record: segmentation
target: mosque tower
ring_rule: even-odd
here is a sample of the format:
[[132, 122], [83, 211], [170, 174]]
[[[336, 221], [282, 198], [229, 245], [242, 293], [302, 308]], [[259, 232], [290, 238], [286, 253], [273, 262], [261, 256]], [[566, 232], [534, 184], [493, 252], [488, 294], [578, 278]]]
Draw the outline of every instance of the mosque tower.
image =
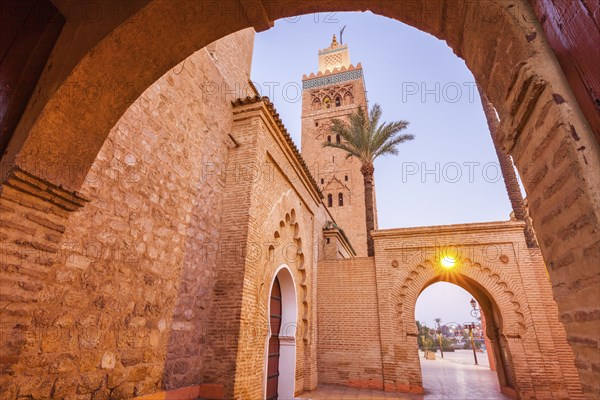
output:
[[[363, 177], [360, 171], [361, 163], [353, 157], [347, 159], [343, 150], [322, 146], [325, 141], [337, 141], [342, 140], [330, 131], [332, 119], [346, 120], [360, 106], [367, 110], [367, 99], [362, 67], [360, 63], [355, 66], [350, 63], [350, 58], [347, 44], [338, 43], [334, 34], [330, 47], [318, 51], [318, 72], [303, 76], [302, 117], [302, 155], [311, 170], [325, 197], [324, 201], [339, 227], [343, 229], [359, 257], [367, 256], [367, 247]], [[377, 214], [375, 210], [375, 222]]]

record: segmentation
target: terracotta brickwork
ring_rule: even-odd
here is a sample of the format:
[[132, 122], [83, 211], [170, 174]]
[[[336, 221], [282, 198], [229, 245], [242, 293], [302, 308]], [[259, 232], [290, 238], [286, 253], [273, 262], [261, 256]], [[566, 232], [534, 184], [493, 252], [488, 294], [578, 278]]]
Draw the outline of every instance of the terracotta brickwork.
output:
[[383, 389], [381, 353], [379, 326], [375, 264], [373, 258], [362, 257], [349, 260], [332, 260], [319, 263], [318, 274], [318, 367], [320, 384], [336, 384]]
[[[265, 344], [268, 326], [267, 303], [270, 284], [273, 280], [275, 270], [284, 264], [291, 269], [296, 286], [298, 310], [297, 321], [290, 334], [295, 337], [296, 355], [295, 390], [299, 392], [316, 388], [317, 382], [316, 359], [316, 268], [318, 255], [323, 247], [322, 229], [329, 217], [321, 202], [320, 193], [307, 168], [299, 160], [299, 154], [269, 101], [257, 97], [237, 102], [234, 111], [234, 126], [232, 134], [241, 146], [231, 153], [236, 161], [247, 165], [252, 164], [256, 173], [250, 185], [246, 185], [243, 197], [249, 199], [247, 208], [234, 199], [236, 208], [248, 218], [248, 226], [245, 239], [246, 257], [234, 266], [240, 272], [236, 275], [233, 268], [226, 268], [229, 281], [222, 283], [228, 290], [217, 301], [218, 306], [231, 302], [233, 296], [237, 296], [237, 301], [240, 306], [239, 317], [231, 312], [231, 323], [241, 322], [237, 354], [231, 365], [223, 364], [224, 370], [235, 369], [235, 385], [233, 396], [237, 398], [259, 398], [263, 397], [264, 383]], [[222, 352], [215, 354], [220, 358], [224, 357]], [[223, 309], [221, 320], [227, 315]], [[239, 230], [239, 222], [234, 226]], [[238, 184], [232, 181], [237, 190]]]
[[[477, 300], [486, 316], [486, 330], [497, 365], [498, 376], [503, 392], [525, 399], [554, 398], [583, 398], [581, 388], [564, 329], [560, 324], [556, 305], [550, 295], [551, 287], [539, 251], [527, 249], [522, 231], [524, 224], [515, 222], [489, 223], [376, 231], [374, 235], [376, 247], [375, 259], [360, 259], [323, 262], [319, 264], [319, 369], [321, 382], [419, 393], [423, 391], [417, 348], [417, 335], [414, 314], [417, 298], [424, 288], [438, 281], [452, 282], [468, 290]], [[459, 262], [451, 271], [442, 267], [439, 259], [449, 254]]]
[[[239, 372], [229, 366], [236, 365], [238, 347], [241, 354], [258, 351], [260, 343], [240, 334], [240, 321], [246, 324], [258, 299], [248, 300], [260, 285], [258, 277], [243, 273], [248, 241], [258, 238], [263, 222], [236, 207], [259, 208], [259, 195], [243, 179], [239, 185], [227, 186], [233, 171], [209, 173], [214, 184], [193, 186], [205, 161], [251, 157], [241, 153], [252, 150], [261, 164], [266, 159], [257, 141], [252, 149], [240, 147], [227, 134], [232, 132], [231, 106], [227, 99], [214, 98], [200, 106], [195, 100], [208, 91], [219, 96], [246, 86], [251, 40], [220, 46], [211, 42], [248, 27], [267, 30], [278, 19], [317, 11], [367, 10], [404, 22], [444, 40], [462, 58], [499, 113], [499, 140], [513, 158], [528, 195], [530, 210], [569, 348], [558, 333], [540, 262], [518, 263], [519, 278], [502, 270], [495, 278], [484, 270], [496, 267], [476, 252], [464, 272], [486, 290], [480, 290], [497, 304], [498, 318], [487, 318], [502, 330], [517, 327], [517, 332], [496, 337], [507, 350], [503, 381], [513, 381], [517, 390], [527, 396], [549, 397], [548, 386], [558, 394], [552, 396], [577, 397], [575, 377], [569, 367], [572, 350], [583, 389], [590, 399], [600, 396], [600, 299], [598, 226], [600, 221], [600, 148], [527, 0], [466, 2], [459, 8], [454, 1], [377, 2], [372, 0], [213, 2], [204, 0], [182, 2], [174, 8], [171, 1], [100, 2], [100, 24], [69, 17], [0, 164], [0, 238], [2, 242], [0, 271], [1, 392], [3, 397], [77, 396], [83, 399], [113, 394], [118, 398], [187, 385], [187, 382], [221, 385], [224, 393], [260, 393], [255, 355], [239, 364]], [[395, 321], [398, 304], [379, 284], [402, 281], [413, 271], [421, 279], [435, 277], [435, 260], [390, 268], [387, 250], [377, 252], [378, 313], [383, 321]], [[383, 382], [387, 389], [419, 390], [419, 371], [409, 366], [403, 374], [395, 366], [409, 361], [408, 365], [418, 365], [393, 342], [392, 325], [380, 325]], [[309, 310], [307, 340], [300, 338], [304, 372], [297, 382], [312, 388], [318, 379], [314, 364], [315, 265], [300, 309]], [[311, 243], [328, 218], [313, 225], [313, 234], [307, 234], [306, 212], [295, 209], [296, 198], [311, 185], [292, 181], [277, 188], [288, 190], [291, 186], [307, 186], [289, 198], [292, 203], [284, 215], [284, 228], [295, 231], [285, 218], [294, 206], [303, 244]], [[194, 252], [208, 242], [218, 238], [217, 250], [222, 242], [242, 245], [242, 253], [228, 249], [216, 269], [217, 256], [210, 252], [205, 262]], [[201, 48], [206, 63], [181, 62]], [[530, 325], [548, 328], [551, 335], [533, 335]], [[206, 336], [196, 328], [210, 319], [223, 324], [206, 326]], [[169, 108], [166, 94], [172, 88], [178, 100]], [[68, 15], [68, 4], [56, 1], [59, 11]], [[318, 250], [302, 250], [316, 263]], [[239, 289], [237, 297], [226, 298], [231, 287]], [[240, 388], [233, 388], [233, 376], [240, 376]], [[206, 79], [217, 86], [198, 87]], [[304, 275], [294, 262], [294, 274]], [[127, 261], [138, 256], [135, 268]], [[257, 271], [254, 260], [247, 271]], [[188, 79], [178, 87], [177, 77]]]

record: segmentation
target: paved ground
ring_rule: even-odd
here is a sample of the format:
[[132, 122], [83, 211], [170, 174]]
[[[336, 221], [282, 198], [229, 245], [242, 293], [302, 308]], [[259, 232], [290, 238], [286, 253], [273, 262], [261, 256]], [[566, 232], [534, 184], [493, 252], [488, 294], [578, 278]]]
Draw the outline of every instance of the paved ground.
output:
[[362, 400], [404, 399], [409, 400], [432, 400], [437, 399], [460, 400], [503, 400], [511, 398], [500, 393], [496, 372], [489, 370], [488, 361], [485, 353], [477, 353], [479, 366], [474, 365], [472, 351], [457, 351], [453, 353], [445, 353], [443, 360], [439, 358], [439, 351], [436, 360], [426, 360], [421, 357], [421, 364], [425, 391], [425, 395], [414, 395], [384, 392], [375, 390], [350, 388], [335, 386], [321, 386], [315, 391], [306, 393], [300, 398], [316, 400], [343, 400], [347, 399]]

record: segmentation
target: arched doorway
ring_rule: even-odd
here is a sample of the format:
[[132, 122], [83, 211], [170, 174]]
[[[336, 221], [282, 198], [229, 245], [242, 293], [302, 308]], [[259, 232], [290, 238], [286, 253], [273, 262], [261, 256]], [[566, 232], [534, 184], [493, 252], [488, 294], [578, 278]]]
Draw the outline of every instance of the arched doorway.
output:
[[269, 400], [284, 399], [293, 399], [295, 390], [296, 342], [295, 336], [296, 332], [298, 310], [295, 284], [291, 271], [284, 265], [279, 268], [275, 274], [270, 288], [268, 313], [269, 321], [269, 327], [266, 348], [265, 383], [265, 399]]
[[[502, 317], [498, 306], [486, 289], [471, 278], [460, 275], [437, 276], [424, 286], [419, 294], [415, 309], [415, 318], [418, 322], [419, 335], [417, 339], [425, 353], [420, 358], [420, 367], [425, 393], [436, 394], [458, 398], [469, 395], [475, 397], [505, 398], [501, 393], [516, 398], [514, 371], [510, 354], [502, 335]], [[474, 382], [473, 387], [460, 386], [459, 381]], [[470, 298], [478, 298], [473, 309], [469, 303]], [[424, 360], [427, 351], [436, 355]], [[480, 348], [485, 343], [489, 344], [485, 351]]]
[[[464, 258], [458, 262], [452, 268], [442, 267], [438, 261], [426, 261], [415, 268], [404, 281], [399, 294], [401, 315], [405, 322], [416, 327], [416, 322], [414, 318], [417, 299], [424, 289], [437, 282], [448, 282], [456, 285], [466, 290], [477, 302], [486, 319], [486, 331], [490, 340], [494, 359], [497, 361], [497, 374], [501, 391], [512, 396], [518, 387], [525, 387], [530, 383], [532, 378], [525, 364], [515, 365], [512, 360], [514, 354], [524, 351], [524, 341], [520, 340], [533, 333], [525, 327], [523, 316], [526, 312], [521, 304], [515, 301], [514, 293], [519, 292], [518, 286], [508, 277], [503, 277], [501, 271], [492, 271], [476, 262]], [[422, 372], [420, 367], [418, 351], [416, 345], [406, 349], [413, 373], [422, 379]], [[508, 342], [507, 337], [517, 339]]]

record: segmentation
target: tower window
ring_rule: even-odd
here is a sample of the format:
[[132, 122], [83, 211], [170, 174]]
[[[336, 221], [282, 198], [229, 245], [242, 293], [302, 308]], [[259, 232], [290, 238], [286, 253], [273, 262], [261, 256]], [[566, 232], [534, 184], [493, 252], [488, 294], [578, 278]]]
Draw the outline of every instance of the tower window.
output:
[[316, 121], [315, 124], [316, 127], [320, 126], [319, 125], [318, 121]]
[[327, 142], [331, 143], [331, 136], [327, 136]]
[[344, 202], [343, 193], [339, 193], [338, 196], [338, 206], [340, 206], [340, 207], [344, 205]]
[[336, 97], [335, 100], [335, 106], [337, 107], [341, 106], [341, 101], [340, 97]]
[[354, 103], [354, 99], [351, 93], [349, 92], [347, 92], [344, 97], [344, 103], [347, 105], [352, 104]]
[[347, 181], [348, 181], [348, 177], [346, 174], [344, 180]]
[[340, 144], [340, 136], [338, 133], [336, 136], [336, 143], [339, 144]]
[[332, 194], [328, 194], [327, 199], [327, 205], [328, 207], [332, 207], [333, 205], [333, 198]]
[[317, 110], [321, 108], [321, 101], [318, 99], [314, 99], [312, 105], [313, 110]]
[[322, 177], [320, 181], [322, 185], [323, 183], [324, 185], [324, 180]]

